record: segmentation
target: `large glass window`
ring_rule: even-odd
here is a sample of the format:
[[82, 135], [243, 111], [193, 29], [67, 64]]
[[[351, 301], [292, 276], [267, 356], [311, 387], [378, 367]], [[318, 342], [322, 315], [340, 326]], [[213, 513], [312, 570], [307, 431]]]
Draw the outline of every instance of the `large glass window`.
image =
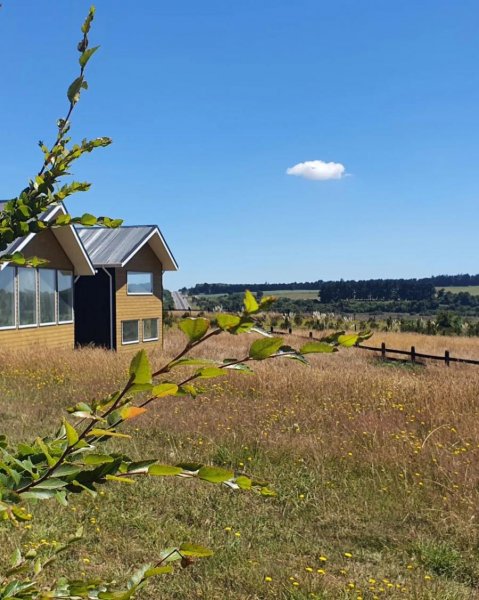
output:
[[154, 318], [150, 319], [143, 319], [143, 341], [149, 341], [158, 340], [158, 318]]
[[58, 295], [58, 322], [71, 322], [73, 319], [73, 274], [69, 271], [57, 271]]
[[24, 326], [35, 325], [37, 322], [37, 304], [36, 281], [36, 269], [20, 267], [18, 270], [18, 291], [19, 325]]
[[125, 344], [131, 343], [135, 343], [139, 342], [139, 321], [137, 320], [122, 321], [122, 343]]
[[39, 269], [39, 291], [40, 313], [40, 324], [52, 324], [56, 322], [55, 302], [56, 280], [56, 272], [52, 269]]
[[15, 326], [15, 269], [12, 267], [6, 267], [0, 271], [0, 328]]
[[141, 272], [127, 272], [127, 294], [153, 294], [153, 274], [150, 272], [145, 273]]

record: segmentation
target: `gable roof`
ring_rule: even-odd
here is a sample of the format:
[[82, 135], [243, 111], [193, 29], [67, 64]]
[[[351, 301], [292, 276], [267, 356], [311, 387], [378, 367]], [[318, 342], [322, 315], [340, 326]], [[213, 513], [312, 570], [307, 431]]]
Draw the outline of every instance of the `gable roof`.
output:
[[108, 229], [97, 227], [76, 227], [79, 237], [95, 267], [110, 267], [121, 268], [125, 266], [141, 248], [148, 244], [161, 263], [164, 271], [178, 271], [178, 265], [158, 227], [153, 225], [145, 226], [123, 226], [113, 229]]
[[[50, 229], [53, 234], [73, 265], [75, 275], [95, 275], [95, 270], [91, 261], [74, 227], [70, 226], [54, 227]], [[34, 237], [36, 233], [31, 233], [23, 237], [18, 238], [9, 244], [5, 250], [0, 252], [0, 256], [22, 251]], [[59, 213], [68, 214], [63, 204], [57, 204], [46, 210], [39, 218], [43, 221], [48, 222]], [[6, 206], [6, 200], [0, 203], [0, 212]], [[0, 263], [0, 270], [4, 268], [9, 263]]]

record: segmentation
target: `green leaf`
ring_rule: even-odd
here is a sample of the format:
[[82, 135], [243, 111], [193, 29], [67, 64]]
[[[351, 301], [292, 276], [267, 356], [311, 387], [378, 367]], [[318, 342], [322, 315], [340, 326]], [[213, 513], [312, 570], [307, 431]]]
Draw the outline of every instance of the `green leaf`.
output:
[[210, 326], [210, 322], [208, 319], [201, 317], [194, 318], [190, 317], [185, 319], [184, 319], [179, 322], [179, 328], [186, 334], [189, 339], [189, 343], [193, 343], [201, 339], [206, 333]]
[[244, 306], [246, 315], [247, 314], [252, 314], [258, 312], [259, 308], [258, 302], [257, 301], [253, 294], [248, 290], [246, 290], [243, 301]]
[[79, 58], [79, 63], [82, 68], [84, 68], [90, 59], [93, 54], [97, 51], [100, 46], [96, 46], [88, 49], [83, 52]]
[[180, 467], [167, 465], [155, 464], [148, 467], [148, 474], [154, 476], [175, 476], [181, 474], [184, 470]]
[[85, 456], [83, 462], [87, 465], [98, 465], [110, 463], [114, 461], [113, 457], [109, 455], [97, 454], [93, 453]]
[[337, 348], [325, 342], [312, 341], [314, 342], [309, 342], [304, 345], [300, 348], [300, 354], [319, 353], [329, 353], [336, 352]]
[[82, 33], [86, 34], [88, 33], [90, 29], [91, 23], [94, 17], [96, 11], [95, 6], [92, 5], [89, 10], [89, 12], [81, 28]]
[[79, 76], [72, 82], [68, 89], [67, 94], [68, 99], [71, 104], [75, 104], [79, 100], [81, 87], [83, 82], [83, 76]]
[[69, 483], [57, 478], [52, 477], [42, 481], [35, 485], [35, 489], [47, 490], [54, 489], [58, 489], [66, 486]]
[[62, 214], [57, 217], [55, 221], [55, 225], [61, 226], [68, 225], [71, 223], [71, 219], [72, 219], [71, 215], [67, 214]]
[[249, 353], [250, 358], [257, 360], [262, 360], [267, 358], [273, 355], [280, 349], [283, 344], [283, 338], [262, 338], [264, 339], [259, 339], [254, 342], [253, 343], [250, 348]]
[[154, 397], [159, 398], [168, 396], [176, 394], [178, 390], [178, 385], [171, 383], [162, 383], [153, 387], [152, 394]]
[[89, 213], [85, 213], [81, 216], [80, 221], [81, 225], [91, 227], [89, 226], [93, 226], [97, 224], [97, 218]]
[[21, 494], [23, 499], [42, 499], [40, 500], [49, 499], [55, 497], [55, 490], [43, 489], [45, 490], [38, 490], [32, 489]]
[[274, 497], [277, 495], [275, 491], [270, 489], [271, 488], [263, 487], [262, 487], [260, 491], [261, 495], [268, 497]]
[[273, 303], [277, 301], [277, 298], [274, 296], [265, 296], [261, 298], [259, 308], [260, 306], [260, 310], [264, 310], [265, 308], [269, 308]]
[[111, 430], [101, 429], [96, 429], [96, 428], [89, 431], [88, 436], [93, 437], [91, 436], [97, 437], [108, 436], [112, 437], [127, 438], [131, 438], [131, 436], [126, 434], [119, 433]]
[[132, 384], [152, 384], [152, 374], [150, 365], [148, 357], [144, 350], [140, 350], [133, 358], [130, 364], [129, 372], [133, 379]]
[[236, 335], [249, 332], [256, 326], [255, 320], [243, 317], [239, 325], [231, 329], [230, 332], [231, 333]]
[[227, 331], [239, 325], [241, 321], [240, 317], [236, 315], [226, 314], [218, 314], [216, 317], [217, 325], [223, 330]]
[[338, 343], [338, 339], [340, 336], [345, 334], [345, 331], [339, 331], [331, 334], [327, 336], [321, 338], [321, 341], [328, 343]]
[[241, 489], [248, 490], [252, 488], [252, 480], [249, 478], [245, 476], [238, 476], [235, 480], [235, 482]]
[[369, 331], [360, 331], [358, 334], [358, 343], [359, 343], [366, 340], [371, 338], [373, 334], [373, 332]]
[[207, 367], [200, 370], [194, 375], [201, 379], [208, 379], [223, 376], [227, 374], [224, 369], [221, 369], [217, 367]]
[[164, 566], [155, 567], [148, 569], [144, 574], [144, 578], [148, 578], [159, 575], [170, 573], [173, 571], [173, 567], [169, 565]]
[[125, 477], [112, 475], [110, 474], [106, 474], [105, 479], [106, 477], [106, 480], [129, 484], [133, 484], [137, 483], [133, 479]]
[[81, 469], [76, 465], [64, 463], [57, 468], [53, 471], [52, 475], [58, 477], [63, 477], [71, 475], [75, 476], [79, 473]]
[[233, 370], [238, 371], [242, 373], [248, 374], [252, 374], [253, 370], [247, 365], [243, 363], [231, 364], [231, 365], [226, 363], [225, 370]]
[[40, 449], [46, 457], [48, 464], [51, 468], [53, 466], [57, 463], [56, 462], [52, 457], [49, 452], [49, 450], [47, 446], [42, 439], [38, 437], [36, 440], [36, 442]]
[[207, 557], [211, 556], [215, 553], [209, 549], [199, 545], [190, 543], [183, 543], [179, 548], [180, 553], [185, 556], [196, 557], [196, 558]]
[[221, 483], [229, 480], [233, 478], [235, 474], [231, 471], [218, 467], [212, 467], [204, 466], [199, 469], [198, 473], [198, 477], [203, 480], [213, 483]]
[[75, 428], [64, 418], [63, 421], [65, 429], [68, 446], [72, 447], [73, 446], [77, 443], [79, 439], [79, 435]]
[[[130, 590], [122, 591], [105, 592], [101, 592], [97, 595], [99, 600], [129, 600], [135, 592], [134, 588]], [[88, 597], [87, 595], [82, 597]]]
[[192, 398], [196, 398], [200, 392], [200, 390], [196, 387], [190, 384], [185, 384], [179, 386], [177, 391], [175, 395], [178, 396], [183, 396], [188, 395], [192, 397]]
[[338, 338], [338, 342], [341, 346], [346, 347], [351, 347], [355, 345], [358, 340], [358, 335], [356, 334], [350, 334], [348, 335], [340, 335]]

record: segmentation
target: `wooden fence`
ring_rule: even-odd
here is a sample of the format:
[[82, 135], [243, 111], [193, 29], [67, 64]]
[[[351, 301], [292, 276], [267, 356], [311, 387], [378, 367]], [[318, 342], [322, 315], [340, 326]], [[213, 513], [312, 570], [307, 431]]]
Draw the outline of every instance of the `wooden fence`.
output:
[[[479, 360], [469, 359], [452, 356], [449, 350], [445, 350], [444, 355], [434, 355], [417, 352], [415, 346], [411, 346], [411, 350], [403, 350], [388, 348], [383, 341], [380, 347], [376, 347], [358, 344], [355, 347], [362, 350], [371, 351], [380, 353], [382, 359], [387, 360], [405, 361], [403, 359], [390, 356], [391, 354], [409, 357], [405, 360], [415, 364], [420, 364], [418, 359], [424, 359], [440, 361], [444, 362], [448, 368], [452, 362], [466, 364], [479, 365]], [[271, 327], [270, 332], [274, 334], [284, 335], [286, 333], [293, 336], [293, 331], [290, 327], [287, 331], [276, 331]], [[298, 334], [294, 334], [297, 337], [319, 341], [318, 338], [314, 338], [312, 330], [308, 336]]]

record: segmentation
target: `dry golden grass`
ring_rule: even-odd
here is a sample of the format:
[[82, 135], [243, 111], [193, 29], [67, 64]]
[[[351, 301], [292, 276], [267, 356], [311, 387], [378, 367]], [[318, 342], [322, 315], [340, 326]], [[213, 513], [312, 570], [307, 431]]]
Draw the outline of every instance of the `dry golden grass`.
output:
[[[269, 480], [278, 492], [277, 498], [267, 499], [195, 482], [157, 480], [142, 482], [130, 488], [109, 486], [100, 502], [78, 496], [67, 510], [50, 503], [34, 508], [39, 516], [32, 529], [9, 532], [0, 529], [0, 546], [10, 550], [16, 543], [29, 544], [39, 537], [50, 540], [67, 534], [80, 519], [90, 525], [84, 542], [61, 568], [68, 570], [73, 561], [81, 561], [87, 574], [116, 575], [154, 557], [161, 547], [188, 539], [203, 543], [217, 551], [213, 558], [159, 582], [144, 592], [144, 598], [196, 598], [213, 599], [311, 598], [344, 599], [403, 598], [460, 600], [479, 597], [478, 537], [479, 435], [478, 411], [479, 367], [436, 363], [421, 367], [381, 363], [367, 351], [343, 349], [339, 354], [312, 356], [310, 368], [286, 359], [255, 364], [255, 376], [235, 374], [207, 383], [205, 394], [197, 398], [166, 398], [130, 426], [134, 440], [119, 447], [133, 456], [152, 456], [171, 463], [192, 459], [233, 467]], [[28, 439], [55, 426], [63, 406], [109, 392], [125, 378], [128, 358], [89, 348], [81, 351], [49, 354], [0, 352], [0, 383], [2, 428], [13, 439]], [[479, 358], [479, 343], [473, 339], [385, 333], [374, 335], [371, 344], [407, 349], [414, 344], [418, 352], [442, 354], [447, 347], [456, 356]], [[202, 354], [214, 358], [242, 356], [252, 338], [223, 336], [206, 345]], [[168, 332], [163, 357], [155, 356], [155, 362], [175, 355], [184, 340], [177, 331]]]

